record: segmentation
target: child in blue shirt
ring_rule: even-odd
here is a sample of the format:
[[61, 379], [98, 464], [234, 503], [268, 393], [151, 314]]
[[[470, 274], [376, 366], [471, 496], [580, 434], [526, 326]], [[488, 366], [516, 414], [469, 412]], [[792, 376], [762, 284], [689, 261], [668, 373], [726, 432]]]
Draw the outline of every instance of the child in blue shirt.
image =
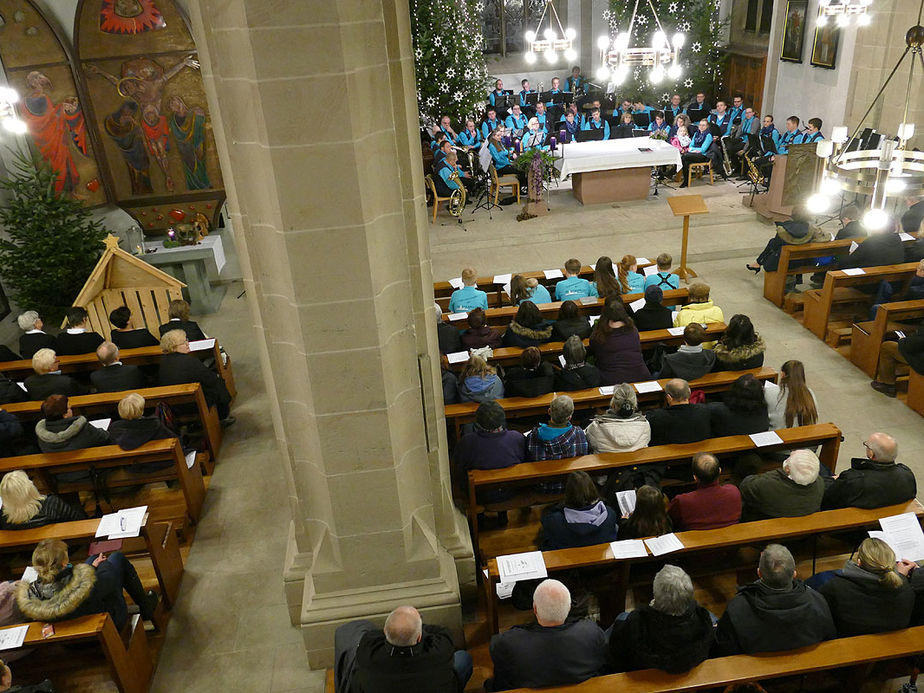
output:
[[468, 312], [477, 308], [488, 309], [487, 293], [476, 288], [476, 273], [474, 269], [470, 268], [465, 268], [462, 272], [461, 276], [464, 287], [455, 291], [451, 295], [448, 309], [450, 313], [463, 312]]
[[512, 277], [510, 287], [510, 297], [513, 305], [518, 305], [526, 301], [530, 301], [538, 305], [552, 302], [551, 296], [548, 290], [542, 285], [534, 277], [527, 279], [518, 274]]
[[661, 253], [656, 259], [658, 272], [647, 276], [644, 283], [644, 290], [651, 286], [657, 286], [663, 291], [679, 288], [679, 276], [670, 272], [672, 264], [672, 255], [665, 253]]
[[557, 283], [555, 289], [555, 297], [557, 301], [575, 300], [576, 301], [584, 297], [597, 297], [596, 289], [590, 281], [583, 279], [578, 276], [582, 266], [578, 259], [572, 258], [566, 262], [564, 267], [566, 278]]
[[624, 255], [618, 264], [618, 272], [617, 276], [621, 289], [624, 294], [633, 293], [643, 293], [645, 280], [644, 276], [637, 272], [637, 261], [634, 255]]

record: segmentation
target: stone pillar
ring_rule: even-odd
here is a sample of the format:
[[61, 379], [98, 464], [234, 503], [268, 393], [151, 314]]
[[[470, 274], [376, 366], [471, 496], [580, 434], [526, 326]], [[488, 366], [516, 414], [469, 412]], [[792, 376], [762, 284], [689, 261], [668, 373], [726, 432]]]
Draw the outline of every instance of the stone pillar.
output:
[[459, 582], [474, 583], [474, 564], [465, 524], [451, 500], [438, 364], [428, 355], [437, 354], [430, 265], [407, 1], [306, 3], [302, 0], [203, 0], [189, 5], [252, 314], [280, 449], [279, 461], [265, 460], [267, 472], [286, 474], [292, 518], [284, 577], [292, 622], [300, 624], [312, 667], [331, 666], [334, 627], [355, 618], [383, 619], [394, 606], [417, 605], [427, 622], [446, 624], [461, 638]]

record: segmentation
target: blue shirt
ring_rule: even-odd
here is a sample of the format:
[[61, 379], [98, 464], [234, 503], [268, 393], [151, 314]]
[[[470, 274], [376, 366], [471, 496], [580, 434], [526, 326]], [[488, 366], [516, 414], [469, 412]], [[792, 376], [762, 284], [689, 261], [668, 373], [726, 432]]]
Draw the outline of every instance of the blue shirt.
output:
[[496, 98], [505, 94], [504, 90], [501, 90], [499, 93], [496, 89], [489, 94], [489, 101], [492, 106], [496, 106]]
[[574, 277], [569, 277], [558, 282], [555, 287], [555, 297], [557, 301], [578, 300], [583, 297], [597, 297], [597, 292], [595, 286], [589, 281], [574, 275]]
[[479, 290], [474, 286], [466, 286], [453, 292], [451, 296], [448, 309], [450, 313], [461, 312], [468, 312], [477, 308], [488, 309], [488, 304], [486, 292]]
[[799, 143], [810, 143], [818, 141], [824, 139], [824, 137], [820, 131], [816, 131], [815, 133], [810, 134], [806, 132], [801, 134]]
[[731, 117], [731, 123], [734, 124], [735, 119], [744, 117], [743, 115], [746, 107], [742, 106], [729, 108], [728, 112]]
[[666, 134], [670, 132], [670, 128], [667, 124], [666, 121], [662, 121], [662, 123], [659, 127], [656, 122], [657, 121], [652, 120], [648, 127], [649, 132], [653, 133], [660, 130], [665, 132]]
[[689, 152], [704, 154], [708, 151], [712, 143], [712, 135], [708, 131], [704, 132], [697, 129], [696, 133], [692, 137], [689, 148]]
[[537, 148], [545, 150], [549, 149], [549, 145], [545, 144], [545, 132], [541, 129], [533, 133], [529, 131], [523, 135], [522, 142], [523, 148], [524, 150]]
[[570, 75], [566, 80], [566, 87], [568, 91], [573, 92], [577, 91], [580, 88], [584, 81], [582, 76], [575, 77]]
[[538, 113], [533, 117], [536, 117], [539, 122], [540, 130], [548, 132], [549, 129], [547, 123], [547, 113], [539, 114]]
[[470, 132], [467, 130], [463, 130], [458, 136], [458, 143], [462, 146], [476, 146], [483, 140], [480, 132], [477, 128], [474, 132]]
[[662, 290], [679, 289], [679, 276], [669, 272], [666, 273], [658, 272], [645, 277], [644, 290], [651, 286], [659, 286]]
[[791, 132], [787, 129], [781, 136], [777, 145], [777, 150], [779, 154], [788, 154], [788, 146], [791, 144], [799, 143], [800, 134], [796, 130]]
[[644, 291], [645, 277], [641, 273], [629, 271], [627, 276], [629, 287], [629, 293], [641, 293]]
[[528, 121], [527, 117], [522, 112], [518, 118], [512, 114], [508, 115], [505, 122], [508, 129], [515, 130], [517, 129], [522, 130], [526, 129]]
[[[780, 138], [780, 134], [772, 125], [769, 129], [765, 128], [761, 128], [760, 133], [761, 137], [770, 137], [773, 143], [775, 151], [779, 151]], [[763, 141], [761, 141], [761, 148], [763, 151]]]
[[491, 132], [501, 125], [501, 121], [495, 118], [494, 120], [486, 119], [481, 126], [482, 138], [487, 139]]
[[531, 290], [528, 287], [527, 290], [531, 292], [529, 297], [521, 300], [520, 303], [527, 301], [531, 301], [537, 304], [542, 304], [551, 303], [552, 299], [550, 294], [546, 287], [539, 283], [535, 288]]
[[[461, 187], [459, 183], [451, 179], [452, 174], [458, 170], [444, 159], [440, 164], [438, 171], [438, 175], [449, 190], [455, 190]], [[461, 172], [458, 173], [461, 177]]]
[[528, 106], [525, 98], [528, 94], [536, 93], [534, 90], [522, 90], [519, 94], [519, 101], [521, 108]]
[[632, 109], [632, 114], [652, 113], [655, 110], [650, 106], [645, 105], [642, 109], [638, 110]]
[[742, 139], [749, 142], [753, 126], [756, 124], [756, 116], [749, 118], [743, 118], [740, 131]]
[[493, 143], [488, 146], [488, 148], [494, 162], [495, 168], [500, 169], [511, 164], [508, 151], [503, 146], [497, 147]]
[[585, 121], [581, 129], [585, 131], [595, 129], [604, 129], [604, 139], [606, 140], [610, 139], [610, 129], [609, 122], [605, 120], [596, 121], [591, 117]]
[[733, 119], [728, 111], [720, 117], [717, 113], [710, 114], [708, 118], [709, 122], [715, 124], [719, 127], [721, 136], [725, 136], [729, 134], [732, 126]]

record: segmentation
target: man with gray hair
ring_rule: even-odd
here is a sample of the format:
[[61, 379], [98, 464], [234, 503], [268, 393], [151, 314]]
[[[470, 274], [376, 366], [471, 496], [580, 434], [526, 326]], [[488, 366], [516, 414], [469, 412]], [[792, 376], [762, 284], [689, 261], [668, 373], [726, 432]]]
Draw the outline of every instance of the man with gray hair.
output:
[[549, 424], [540, 424], [533, 428], [527, 436], [527, 461], [563, 459], [588, 454], [588, 444], [583, 430], [570, 422], [575, 408], [572, 398], [566, 395], [559, 395], [552, 400], [549, 409]]
[[44, 324], [42, 319], [36, 311], [26, 311], [18, 316], [17, 323], [24, 333], [20, 336], [19, 345], [19, 350], [23, 359], [30, 359], [41, 349], [57, 350], [57, 339], [43, 331]]
[[141, 369], [137, 366], [123, 364], [119, 359], [119, 348], [112, 342], [103, 342], [96, 350], [96, 355], [102, 367], [90, 373], [90, 380], [97, 392], [120, 392], [140, 389], [146, 387], [146, 381]]
[[335, 689], [337, 693], [391, 693], [395, 691], [411, 691], [427, 693], [461, 693], [472, 674], [472, 658], [466, 651], [456, 650], [448, 630], [440, 626], [423, 624], [420, 613], [413, 606], [399, 606], [389, 614], [381, 631], [369, 620], [354, 621], [338, 627], [335, 633]]
[[867, 437], [863, 444], [866, 451], [866, 458], [852, 458], [850, 468], [842, 472], [828, 483], [822, 502], [822, 509], [853, 507], [872, 509], [905, 502], [916, 497], [916, 482], [914, 474], [906, 465], [897, 462], [898, 446], [894, 438], [886, 433], [876, 432]]
[[825, 491], [825, 482], [819, 477], [820, 463], [818, 458], [811, 450], [794, 450], [783, 463], [781, 467], [762, 474], [749, 475], [740, 483], [740, 490], [744, 507], [741, 521], [750, 521], [770, 518], [803, 516], [819, 511]]
[[35, 401], [43, 401], [53, 394], [72, 396], [87, 394], [89, 390], [71, 377], [61, 373], [57, 355], [53, 350], [45, 348], [36, 352], [32, 359], [32, 364], [35, 374], [25, 378], [24, 383], [29, 399]]
[[676, 674], [686, 672], [707, 658], [714, 643], [714, 630], [712, 617], [709, 612], [695, 601], [692, 580], [681, 568], [667, 564], [656, 575], [653, 582], [653, 600], [618, 618], [610, 630], [609, 643], [611, 662], [617, 672], [653, 668]]
[[433, 303], [437, 324], [438, 347], [440, 352], [444, 354], [455, 353], [463, 350], [461, 339], [461, 332], [450, 323], [442, 320], [442, 310], [438, 303]]
[[793, 556], [785, 546], [770, 543], [760, 555], [757, 581], [739, 588], [735, 597], [730, 601], [716, 628], [717, 656], [785, 651], [808, 646], [837, 636], [829, 606], [823, 596], [810, 588], [797, 578]]
[[548, 686], [575, 684], [604, 673], [607, 663], [605, 634], [594, 622], [584, 619], [570, 619], [571, 595], [566, 586], [557, 580], [548, 579], [540, 583], [533, 594], [533, 609], [537, 623], [515, 626], [505, 632], [491, 637], [490, 652], [494, 667], [494, 678], [485, 682], [485, 690], [500, 691], [518, 688], [536, 688]]
[[689, 384], [684, 379], [676, 378], [667, 382], [664, 387], [667, 408], [648, 410], [646, 415], [651, 427], [651, 446], [660, 445], [698, 442], [712, 437], [710, 409], [704, 404], [690, 404], [691, 391]]
[[635, 388], [625, 382], [615, 386], [609, 406], [605, 413], [596, 416], [586, 429], [585, 434], [593, 452], [626, 452], [633, 451], [646, 447], [650, 441], [651, 433], [650, 425], [644, 415], [639, 412]]

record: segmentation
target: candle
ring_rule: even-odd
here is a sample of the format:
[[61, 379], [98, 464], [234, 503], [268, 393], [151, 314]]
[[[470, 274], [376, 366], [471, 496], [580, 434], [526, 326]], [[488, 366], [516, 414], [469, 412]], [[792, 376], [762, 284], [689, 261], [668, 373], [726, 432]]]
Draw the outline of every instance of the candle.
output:
[[555, 137], [551, 137], [550, 140], [550, 150], [554, 152], [556, 149], [557, 141]]

